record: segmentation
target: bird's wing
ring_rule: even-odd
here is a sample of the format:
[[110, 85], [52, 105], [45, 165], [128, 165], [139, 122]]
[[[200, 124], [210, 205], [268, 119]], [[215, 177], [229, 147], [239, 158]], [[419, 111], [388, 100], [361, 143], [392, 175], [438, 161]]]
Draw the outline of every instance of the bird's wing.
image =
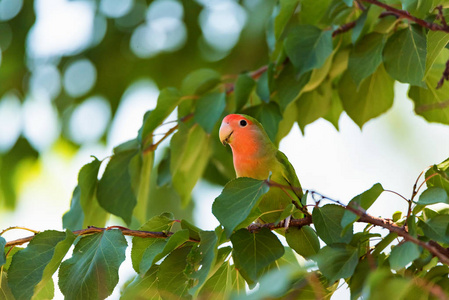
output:
[[282, 167], [281, 168], [282, 175], [285, 180], [287, 184], [295, 188], [297, 188], [293, 191], [300, 201], [303, 195], [303, 194], [299, 180], [295, 171], [293, 167], [284, 153], [280, 151], [277, 151], [276, 155], [276, 159], [278, 160]]

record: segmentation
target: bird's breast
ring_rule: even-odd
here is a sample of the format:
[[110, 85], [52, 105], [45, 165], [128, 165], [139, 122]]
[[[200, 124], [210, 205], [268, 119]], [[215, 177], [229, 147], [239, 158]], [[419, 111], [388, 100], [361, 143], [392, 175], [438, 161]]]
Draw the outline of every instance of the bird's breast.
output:
[[243, 155], [234, 155], [233, 159], [234, 161], [234, 166], [236, 173], [237, 177], [248, 177], [257, 179], [262, 180], [267, 179], [270, 171], [269, 165], [269, 159], [265, 158], [256, 158], [250, 157]]

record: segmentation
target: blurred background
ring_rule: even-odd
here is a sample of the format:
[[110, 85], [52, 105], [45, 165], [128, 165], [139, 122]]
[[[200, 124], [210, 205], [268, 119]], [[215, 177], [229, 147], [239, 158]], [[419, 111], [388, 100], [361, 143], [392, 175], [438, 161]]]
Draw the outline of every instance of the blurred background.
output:
[[[159, 89], [170, 86], [180, 87], [183, 78], [193, 70], [207, 67], [229, 76], [256, 69], [268, 63], [268, 52], [265, 33], [267, 21], [275, 4], [275, 0], [187, 0], [183, 1], [169, 0], [146, 1], [142, 0], [0, 0], [0, 229], [17, 225], [39, 230], [62, 229], [62, 216], [69, 208], [79, 169], [91, 160], [91, 154], [102, 160], [110, 155], [113, 147], [136, 136], [145, 112], [155, 107]], [[306, 127], [303, 134], [296, 125], [280, 146], [296, 169], [304, 189], [312, 189], [345, 203], [377, 182], [409, 198], [416, 178], [422, 170], [449, 157], [449, 126], [431, 124], [413, 113], [413, 103], [406, 97], [408, 85], [397, 84], [394, 106], [389, 112], [367, 123], [361, 130], [344, 112], [340, 118], [339, 129], [321, 119]], [[163, 196], [154, 200], [170, 198], [170, 207], [156, 207], [155, 212], [169, 209], [178, 218], [187, 218], [203, 229], [212, 229], [219, 224], [211, 212], [211, 204], [223, 187], [200, 181], [194, 190], [194, 204], [183, 211], [179, 207], [179, 197], [167, 186]], [[390, 217], [397, 210], [405, 211], [406, 203], [399, 196], [384, 193], [369, 212], [376, 216]], [[129, 263], [124, 262], [120, 271], [122, 283], [134, 273]], [[28, 234], [14, 231], [6, 234], [5, 239], [10, 240]], [[347, 298], [343, 287], [332, 299]], [[110, 299], [118, 299], [120, 282]], [[120, 219], [112, 219], [110, 224], [121, 224]], [[174, 112], [168, 120], [178, 118]]]

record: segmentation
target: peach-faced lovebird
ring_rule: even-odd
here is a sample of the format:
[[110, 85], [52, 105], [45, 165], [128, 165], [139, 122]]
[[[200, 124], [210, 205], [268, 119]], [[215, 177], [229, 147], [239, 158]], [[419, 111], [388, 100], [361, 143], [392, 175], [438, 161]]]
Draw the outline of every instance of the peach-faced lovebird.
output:
[[221, 141], [224, 145], [229, 144], [232, 150], [233, 156], [233, 162], [237, 177], [248, 177], [261, 180], [267, 180], [271, 171], [271, 176], [270, 180], [283, 186], [291, 186], [297, 189], [291, 189], [273, 187], [264, 195], [259, 205], [261, 215], [260, 219], [266, 222], [275, 222], [287, 205], [294, 202], [301, 207], [301, 199], [303, 195], [300, 184], [294, 169], [283, 152], [278, 150], [269, 138], [262, 125], [255, 119], [247, 115], [233, 114], [229, 114], [223, 120], [219, 132], [219, 136]]

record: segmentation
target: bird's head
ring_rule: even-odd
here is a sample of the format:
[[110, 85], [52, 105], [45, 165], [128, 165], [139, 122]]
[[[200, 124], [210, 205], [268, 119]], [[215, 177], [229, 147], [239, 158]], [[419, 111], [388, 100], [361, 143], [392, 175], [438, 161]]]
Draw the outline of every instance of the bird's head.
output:
[[222, 122], [219, 132], [219, 136], [220, 140], [225, 146], [228, 144], [233, 146], [233, 143], [246, 140], [248, 138], [255, 135], [260, 135], [261, 127], [260, 123], [250, 116], [238, 114], [230, 114], [225, 117]]

